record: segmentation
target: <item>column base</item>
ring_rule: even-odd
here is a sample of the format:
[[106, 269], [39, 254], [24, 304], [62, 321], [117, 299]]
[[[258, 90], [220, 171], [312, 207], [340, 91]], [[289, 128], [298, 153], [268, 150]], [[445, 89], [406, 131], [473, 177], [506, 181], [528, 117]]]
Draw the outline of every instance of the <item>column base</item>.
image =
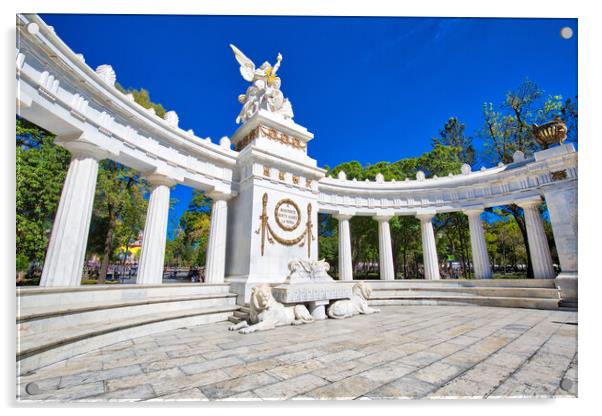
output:
[[578, 304], [578, 272], [562, 272], [557, 276], [555, 280], [555, 284], [558, 289], [560, 293], [561, 302], [568, 304]]

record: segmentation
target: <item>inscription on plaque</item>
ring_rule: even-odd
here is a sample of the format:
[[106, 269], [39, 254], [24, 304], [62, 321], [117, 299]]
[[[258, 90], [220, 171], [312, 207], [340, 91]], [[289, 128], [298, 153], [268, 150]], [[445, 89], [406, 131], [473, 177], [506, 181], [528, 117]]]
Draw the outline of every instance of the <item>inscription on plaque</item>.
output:
[[280, 228], [286, 231], [294, 231], [299, 225], [301, 221], [301, 213], [299, 208], [295, 202], [290, 199], [284, 199], [279, 201], [276, 205], [275, 210], [275, 219]]

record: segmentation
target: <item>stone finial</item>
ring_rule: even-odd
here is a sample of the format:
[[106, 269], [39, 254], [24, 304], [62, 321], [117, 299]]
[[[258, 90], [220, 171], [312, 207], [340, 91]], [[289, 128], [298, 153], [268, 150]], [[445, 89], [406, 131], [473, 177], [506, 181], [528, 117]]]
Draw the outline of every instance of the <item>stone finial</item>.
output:
[[187, 129], [187, 133], [190, 135], [194, 135], [194, 131], [193, 129], [189, 129], [188, 131]]
[[78, 53], [77, 55], [76, 53], [76, 57], [83, 63], [85, 63], [85, 58], [83, 54], [82, 53]]
[[520, 162], [525, 160], [525, 156], [523, 152], [519, 150], [518, 150], [513, 154], [512, 159], [513, 157], [513, 162]]
[[126, 96], [130, 102], [131, 101], [134, 102], [135, 100], [133, 93], [130, 93], [126, 94]]
[[376, 182], [379, 183], [383, 183], [384, 181], [384, 175], [382, 173], [378, 173], [376, 176]]
[[154, 115], [156, 115], [156, 111], [154, 107], [150, 107], [146, 110], [150, 113]]
[[164, 115], [164, 120], [166, 120], [169, 126], [177, 128], [178, 127], [179, 119], [179, 118], [176, 112], [172, 110], [173, 111], [167, 111]]
[[433, 175], [433, 179], [437, 179], [438, 177], [438, 175]]
[[497, 164], [498, 167], [502, 167], [506, 165], [501, 161]]
[[35, 36], [39, 31], [39, 26], [38, 24], [34, 22], [31, 22], [27, 24], [26, 29], [29, 34]]
[[425, 175], [423, 171], [418, 171], [416, 175], [416, 179], [419, 181], [424, 181], [425, 179]]
[[461, 172], [463, 175], [467, 175], [471, 173], [472, 169], [470, 165], [465, 163], [466, 164], [463, 164], [461, 168]]
[[231, 147], [231, 142], [229, 137], [225, 136], [224, 136], [220, 139], [219, 144], [220, 146], [225, 148], [230, 149]]
[[485, 166], [482, 166], [480, 170], [482, 171], [486, 171], [487, 170]]
[[102, 79], [102, 81], [111, 86], [114, 87], [116, 80], [116, 74], [114, 70], [111, 65], [104, 64], [99, 66], [98, 66], [95, 71], [98, 76]]
[[453, 177], [454, 175], [454, 174], [450, 172], [448, 175], [448, 177]]
[[345, 172], [341, 170], [342, 171], [339, 171], [338, 175], [338, 179], [341, 180], [346, 180], [347, 178], [347, 176]]
[[409, 182], [410, 180], [409, 176], [408, 178], [407, 176], [405, 179], [405, 182]]

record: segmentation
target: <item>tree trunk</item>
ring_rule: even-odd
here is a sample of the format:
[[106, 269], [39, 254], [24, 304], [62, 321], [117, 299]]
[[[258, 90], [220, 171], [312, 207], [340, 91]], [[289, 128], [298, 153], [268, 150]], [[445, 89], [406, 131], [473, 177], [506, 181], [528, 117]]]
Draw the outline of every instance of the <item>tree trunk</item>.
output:
[[527, 261], [527, 278], [533, 278], [533, 273], [531, 255], [529, 245], [528, 238], [525, 221], [521, 211], [517, 205], [510, 205], [508, 207], [515, 219], [521, 232], [525, 245], [526, 249]]
[[112, 243], [114, 231], [116, 224], [115, 216], [112, 210], [113, 209], [109, 209], [109, 221], [108, 228], [105, 240], [103, 256], [98, 279], [98, 284], [103, 284], [105, 283], [110, 259], [110, 255], [112, 251]]

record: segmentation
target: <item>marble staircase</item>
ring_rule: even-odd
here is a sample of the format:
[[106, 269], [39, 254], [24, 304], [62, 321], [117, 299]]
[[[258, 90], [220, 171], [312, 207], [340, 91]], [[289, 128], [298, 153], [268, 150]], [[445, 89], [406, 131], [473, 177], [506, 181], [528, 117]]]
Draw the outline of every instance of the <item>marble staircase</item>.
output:
[[87, 286], [68, 288], [18, 288], [17, 293], [17, 350], [16, 355], [19, 374], [24, 374], [59, 361], [99, 348], [126, 340], [168, 330], [227, 320], [239, 307], [236, 303], [236, 295], [229, 292], [229, 284], [167, 284], [163, 285], [117, 285]]

